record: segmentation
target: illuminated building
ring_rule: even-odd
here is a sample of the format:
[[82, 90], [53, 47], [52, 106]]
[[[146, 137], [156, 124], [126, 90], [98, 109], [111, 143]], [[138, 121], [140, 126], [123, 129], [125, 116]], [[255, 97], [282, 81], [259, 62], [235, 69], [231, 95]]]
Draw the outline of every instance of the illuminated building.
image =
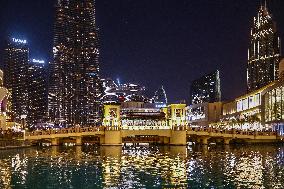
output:
[[155, 103], [155, 106], [158, 108], [166, 107], [168, 102], [166, 93], [162, 85], [161, 88], [158, 89], [155, 93], [154, 97], [152, 99], [153, 103]]
[[118, 104], [113, 104], [111, 105], [105, 105], [104, 108], [104, 115], [103, 124], [104, 126], [119, 127], [121, 126], [120, 121], [120, 105]]
[[262, 108], [264, 104], [263, 104], [262, 100], [264, 91], [269, 87], [274, 85], [274, 83], [272, 83], [252, 92], [239, 97], [238, 97], [232, 101], [223, 103], [223, 110], [221, 121], [220, 123], [212, 124], [212, 126], [223, 127], [227, 129], [232, 129], [232, 128], [244, 130], [261, 130], [268, 129], [262, 123]]
[[277, 83], [277, 84], [268, 88], [264, 95], [264, 104], [265, 102], [264, 109], [264, 116], [265, 124], [270, 124], [274, 126], [281, 126], [282, 128], [282, 136], [284, 133], [284, 87], [283, 83]]
[[274, 81], [267, 85], [259, 89], [239, 97], [232, 101], [223, 104], [223, 113], [222, 117], [219, 122], [214, 123], [210, 124], [214, 127], [232, 128], [246, 130], [265, 130], [272, 129], [279, 132], [282, 136], [284, 133], [284, 89], [283, 85], [284, 77], [283, 73], [284, 69], [284, 61], [282, 60], [279, 64], [279, 73], [278, 80]]
[[45, 65], [43, 60], [31, 59], [28, 70], [28, 81], [27, 85], [28, 91], [28, 109], [27, 124], [31, 126], [35, 126], [36, 123], [43, 122], [43, 119], [46, 118], [47, 112], [47, 91], [46, 72]]
[[26, 117], [28, 112], [27, 111], [28, 101], [27, 81], [28, 66], [29, 58], [29, 49], [26, 40], [12, 38], [12, 39], [8, 40], [4, 52], [4, 63], [3, 67], [4, 75], [4, 86], [8, 88], [8, 89], [11, 94], [10, 98], [11, 104], [11, 112], [16, 121], [20, 122], [22, 118]]
[[113, 127], [120, 127], [127, 130], [143, 130], [150, 129], [148, 130], [163, 129], [169, 129], [173, 126], [186, 126], [185, 111], [185, 104], [171, 104], [164, 108], [156, 108], [154, 104], [152, 103], [136, 102], [130, 101], [128, 102], [124, 102], [120, 104], [108, 104], [104, 105], [104, 118], [103, 122], [104, 126]]
[[6, 130], [6, 107], [8, 94], [8, 90], [3, 86], [3, 72], [4, 71], [0, 70], [0, 108], [1, 106], [0, 113], [0, 129]]
[[128, 101], [130, 102], [125, 102], [121, 103], [121, 124], [123, 129], [140, 130], [148, 129], [161, 128], [167, 128], [168, 126], [166, 116], [164, 112], [159, 108], [157, 108], [151, 103]]
[[53, 50], [54, 60], [50, 63], [49, 96], [49, 115], [51, 119], [57, 122], [62, 122], [68, 125], [80, 124], [81, 125], [92, 125], [101, 122], [102, 110], [101, 99], [103, 90], [99, 74], [99, 46], [98, 29], [95, 24], [95, 6], [93, 0], [58, 0], [56, 7], [56, 18], [54, 28], [54, 45]]
[[103, 101], [105, 103], [110, 103], [125, 102], [129, 101], [142, 102], [146, 102], [149, 100], [143, 94], [145, 91], [145, 87], [138, 84], [130, 83], [121, 84], [120, 82], [115, 83], [112, 79], [108, 78], [109, 79], [105, 79], [101, 80], [103, 81], [104, 92]]
[[219, 72], [218, 70], [214, 72], [206, 75], [192, 82], [191, 89], [191, 104], [196, 104], [208, 102], [209, 103], [217, 102], [221, 101], [221, 96], [220, 81]]
[[275, 82], [275, 84], [266, 89], [263, 94], [262, 105], [263, 103], [262, 110], [262, 116], [263, 124], [267, 126], [266, 127], [274, 129], [272, 130], [277, 130], [280, 135], [284, 135], [284, 83], [284, 77], [283, 73], [284, 69], [283, 70], [284, 63], [283, 59], [279, 65], [280, 69], [278, 70], [282, 71], [279, 74], [279, 81]]
[[282, 78], [280, 79], [284, 78], [284, 60], [283, 58], [279, 64], [279, 78]]
[[247, 78], [247, 86], [249, 92], [259, 89], [272, 82], [278, 79], [278, 73], [280, 57], [280, 40], [277, 34], [276, 25], [273, 19], [266, 6], [261, 6], [256, 17], [254, 17], [253, 27], [251, 28], [250, 41], [248, 52]]
[[222, 115], [222, 102], [216, 102], [212, 103], [206, 103], [194, 104], [187, 107], [186, 108], [186, 121], [193, 127], [205, 127], [209, 126], [210, 123], [219, 121], [221, 119]]
[[186, 112], [185, 110], [186, 104], [170, 104], [167, 108], [167, 112], [166, 116], [169, 121], [169, 125], [174, 126], [185, 126], [186, 124]]

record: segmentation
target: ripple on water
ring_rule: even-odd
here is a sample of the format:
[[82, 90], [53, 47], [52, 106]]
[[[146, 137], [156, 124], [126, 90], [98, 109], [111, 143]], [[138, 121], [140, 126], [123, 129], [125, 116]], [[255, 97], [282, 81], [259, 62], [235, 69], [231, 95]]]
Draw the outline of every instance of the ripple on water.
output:
[[82, 147], [53, 147], [21, 149], [1, 151], [0, 158], [0, 189], [25, 188], [53, 189], [62, 188], [70, 189], [117, 188], [231, 188], [283, 188], [284, 180], [284, 147], [271, 145], [253, 146], [224, 147], [220, 146], [209, 147], [201, 146], [175, 147], [171, 146], [153, 147], [149, 146], [127, 147], [98, 147], [94, 146]]

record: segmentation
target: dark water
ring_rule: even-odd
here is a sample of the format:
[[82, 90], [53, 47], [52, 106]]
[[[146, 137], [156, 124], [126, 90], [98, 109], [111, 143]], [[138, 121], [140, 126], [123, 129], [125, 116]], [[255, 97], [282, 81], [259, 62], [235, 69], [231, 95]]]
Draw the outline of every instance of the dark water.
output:
[[232, 147], [212, 146], [171, 147], [167, 146], [161, 147], [128, 147], [127, 149], [119, 147], [70, 147], [66, 148], [58, 147], [35, 148], [12, 150], [0, 151], [0, 189], [6, 189], [15, 188], [40, 189], [75, 188], [73, 189], [116, 188], [230, 188], [284, 188], [284, 147], [271, 145], [253, 145], [251, 146], [236, 146]]

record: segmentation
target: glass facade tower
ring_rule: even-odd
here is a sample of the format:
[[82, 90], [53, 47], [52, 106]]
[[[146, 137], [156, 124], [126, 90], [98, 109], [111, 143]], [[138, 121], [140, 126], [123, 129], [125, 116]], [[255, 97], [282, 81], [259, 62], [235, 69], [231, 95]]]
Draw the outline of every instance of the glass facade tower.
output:
[[49, 67], [50, 68], [49, 89], [49, 115], [52, 120], [65, 123], [69, 125], [79, 124], [80, 125], [93, 125], [101, 120], [101, 107], [102, 86], [99, 74], [99, 59], [98, 30], [95, 24], [95, 9], [94, 0], [58, 0], [56, 7], [56, 18], [54, 28], [54, 45], [53, 50], [54, 58]]
[[221, 94], [220, 79], [219, 72], [218, 70], [214, 72], [213, 72], [202, 77], [192, 82], [191, 89], [191, 104], [198, 104], [207, 102], [208, 103], [218, 102], [221, 101]]
[[46, 66], [43, 61], [38, 61], [34, 59], [32, 59], [29, 64], [27, 76], [28, 76], [28, 81], [27, 85], [28, 91], [28, 111], [27, 124], [31, 126], [37, 127], [37, 123], [42, 123], [46, 120], [47, 116], [47, 79]]
[[256, 17], [254, 17], [253, 27], [251, 28], [250, 41], [248, 52], [247, 78], [247, 87], [249, 92], [256, 90], [263, 87], [268, 84], [278, 79], [278, 74], [280, 58], [280, 40], [277, 34], [276, 25], [272, 18], [272, 16], [269, 12], [266, 6], [261, 6]]
[[27, 78], [29, 58], [29, 49], [26, 40], [12, 38], [7, 41], [6, 46], [4, 50], [4, 63], [3, 67], [4, 75], [4, 85], [8, 90], [11, 95], [10, 97], [11, 103], [11, 112], [15, 120], [16, 121], [20, 121], [22, 118], [27, 116], [28, 112], [27, 108], [28, 104], [28, 91], [26, 86], [27, 82]]

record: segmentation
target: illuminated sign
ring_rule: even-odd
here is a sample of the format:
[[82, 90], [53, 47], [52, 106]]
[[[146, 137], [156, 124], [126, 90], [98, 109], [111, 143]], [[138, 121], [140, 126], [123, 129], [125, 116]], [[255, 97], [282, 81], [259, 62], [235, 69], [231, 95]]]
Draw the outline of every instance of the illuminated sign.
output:
[[38, 63], [43, 64], [46, 62], [44, 60], [32, 59], [33, 64], [34, 63]]
[[16, 43], [20, 43], [25, 44], [28, 42], [25, 40], [14, 38], [12, 38], [12, 41]]
[[163, 108], [167, 106], [167, 105], [163, 103], [161, 104], [155, 104], [155, 107], [158, 108]]

